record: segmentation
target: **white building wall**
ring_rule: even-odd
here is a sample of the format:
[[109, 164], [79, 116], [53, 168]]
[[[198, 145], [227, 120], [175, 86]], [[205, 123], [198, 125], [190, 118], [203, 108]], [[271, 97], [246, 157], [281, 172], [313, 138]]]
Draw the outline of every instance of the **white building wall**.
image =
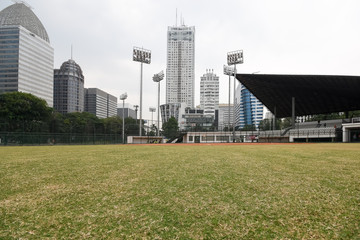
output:
[[45, 100], [51, 108], [53, 105], [53, 87], [54, 51], [49, 43], [24, 28], [20, 26], [19, 47], [19, 60], [18, 91], [23, 92], [30, 93]]
[[210, 70], [207, 70], [206, 74], [205, 74], [201, 77], [200, 86], [200, 106], [204, 111], [204, 115], [208, 115], [215, 116], [215, 110], [219, 109], [219, 77]]

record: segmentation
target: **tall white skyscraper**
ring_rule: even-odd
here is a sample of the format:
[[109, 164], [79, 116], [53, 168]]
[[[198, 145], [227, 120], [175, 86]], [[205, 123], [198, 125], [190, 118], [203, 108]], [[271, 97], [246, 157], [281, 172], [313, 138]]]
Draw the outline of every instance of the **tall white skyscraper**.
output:
[[30, 93], [45, 100], [51, 108], [53, 105], [53, 73], [54, 51], [50, 44], [48, 35], [43, 25], [37, 17], [28, 6], [23, 3], [16, 3], [0, 11], [0, 93], [16, 91]]
[[213, 70], [207, 70], [205, 74], [201, 77], [200, 86], [200, 106], [204, 111], [204, 115], [210, 115], [215, 116], [215, 110], [219, 109], [219, 77], [214, 74]]
[[194, 108], [194, 102], [195, 98], [194, 94], [195, 80], [194, 74], [195, 54], [195, 26], [190, 27], [184, 25], [180, 26], [168, 27], [167, 40], [167, 60], [166, 83], [166, 104], [179, 103], [186, 103], [186, 107]]

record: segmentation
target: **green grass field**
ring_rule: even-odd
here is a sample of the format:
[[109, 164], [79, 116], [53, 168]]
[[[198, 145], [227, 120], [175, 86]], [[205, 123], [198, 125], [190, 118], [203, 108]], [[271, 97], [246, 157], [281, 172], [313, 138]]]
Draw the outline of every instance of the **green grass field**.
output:
[[90, 146], [0, 147], [0, 239], [38, 239], [42, 238], [67, 239], [91, 238], [96, 239], [114, 238], [119, 239], [360, 239], [360, 144], [311, 144], [255, 145], [238, 145], [192, 146], [182, 145], [160, 146], [124, 145]]

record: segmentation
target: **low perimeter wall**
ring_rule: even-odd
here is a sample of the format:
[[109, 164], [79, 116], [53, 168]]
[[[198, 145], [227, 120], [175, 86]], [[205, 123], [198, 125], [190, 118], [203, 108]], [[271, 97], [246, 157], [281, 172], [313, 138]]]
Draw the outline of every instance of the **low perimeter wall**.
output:
[[163, 137], [153, 136], [128, 136], [127, 139], [127, 143], [130, 144], [148, 144], [155, 143], [153, 144], [159, 143], [163, 143]]

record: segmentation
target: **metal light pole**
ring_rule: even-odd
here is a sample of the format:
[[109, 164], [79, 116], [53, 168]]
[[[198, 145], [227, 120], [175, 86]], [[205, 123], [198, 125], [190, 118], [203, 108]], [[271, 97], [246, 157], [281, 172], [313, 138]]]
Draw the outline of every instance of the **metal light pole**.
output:
[[154, 74], [153, 79], [153, 81], [158, 83], [158, 108], [157, 125], [157, 136], [159, 136], [159, 129], [160, 113], [160, 81], [164, 79], [164, 72], [162, 71], [157, 74]]
[[243, 50], [236, 50], [238, 51], [228, 52], [227, 55], [227, 61], [228, 65], [234, 65], [234, 97], [233, 102], [234, 100], [233, 113], [233, 142], [235, 142], [235, 107], [236, 89], [236, 64], [242, 64], [243, 62]]
[[151, 62], [151, 52], [152, 51], [141, 48], [135, 47], [133, 49], [133, 61], [136, 61], [141, 63], [140, 85], [140, 114], [139, 118], [140, 120], [139, 127], [139, 136], [142, 136], [142, 94], [143, 76], [143, 63], [150, 64]]
[[152, 107], [150, 107], [149, 110], [152, 114], [151, 124], [150, 127], [150, 131], [153, 124], [153, 114], [156, 110], [156, 108]]
[[125, 141], [124, 135], [125, 137], [125, 114], [124, 109], [125, 105], [124, 104], [125, 104], [125, 100], [127, 97], [127, 93], [125, 92], [124, 94], [120, 95], [120, 99], [123, 101], [123, 115], [122, 113], [123, 117], [122, 136], [122, 141], [124, 145], [125, 143], [124, 139]]
[[230, 131], [230, 112], [231, 110], [230, 111], [231, 103], [231, 76], [234, 75], [235, 70], [233, 70], [235, 69], [229, 66], [225, 65], [224, 66], [224, 74], [229, 76], [229, 89], [228, 106], [228, 131]]

